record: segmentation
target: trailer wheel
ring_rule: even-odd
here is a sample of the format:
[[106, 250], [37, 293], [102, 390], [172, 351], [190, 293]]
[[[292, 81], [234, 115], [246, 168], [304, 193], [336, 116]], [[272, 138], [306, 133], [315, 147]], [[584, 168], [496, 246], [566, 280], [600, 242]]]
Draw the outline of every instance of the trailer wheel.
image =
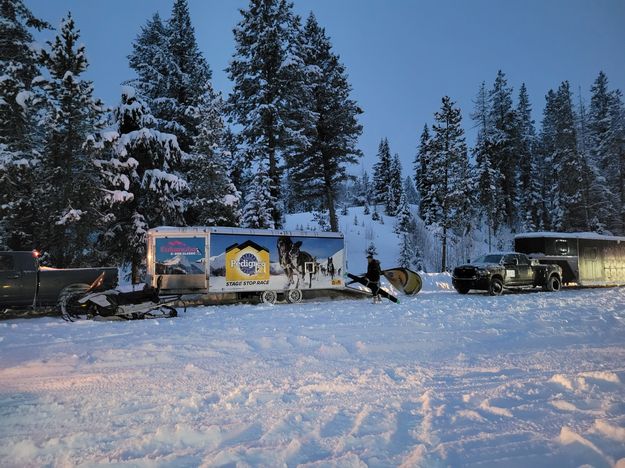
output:
[[292, 303], [298, 303], [302, 301], [303, 295], [302, 291], [298, 289], [289, 289], [286, 294], [286, 298], [287, 302]]
[[556, 275], [554, 274], [549, 277], [544, 287], [545, 290], [551, 292], [556, 292], [560, 290], [561, 288], [561, 283], [560, 278]]
[[260, 295], [260, 299], [262, 303], [270, 304], [274, 304], [276, 302], [277, 298], [277, 294], [275, 291], [267, 290], [268, 291], [263, 291]]

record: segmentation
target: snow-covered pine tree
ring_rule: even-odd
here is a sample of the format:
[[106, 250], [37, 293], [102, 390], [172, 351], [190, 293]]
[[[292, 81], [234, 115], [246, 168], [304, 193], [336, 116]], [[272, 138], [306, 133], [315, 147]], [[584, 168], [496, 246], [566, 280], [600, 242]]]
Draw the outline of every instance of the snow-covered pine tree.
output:
[[403, 192], [402, 171], [401, 163], [398, 154], [395, 154], [391, 162], [391, 167], [389, 177], [388, 193], [385, 208], [386, 213], [390, 216], [394, 216], [397, 214], [401, 196]]
[[334, 52], [324, 29], [319, 26], [315, 17], [311, 12], [308, 18], [300, 39], [302, 53], [303, 65], [308, 72], [306, 78], [307, 98], [303, 104], [309, 109], [305, 114], [312, 118], [312, 129], [304, 152], [293, 152], [286, 160], [294, 182], [299, 188], [295, 194], [303, 199], [316, 200], [317, 205], [322, 204], [328, 211], [330, 230], [338, 231], [338, 221], [335, 208], [338, 186], [349, 178], [346, 169], [347, 165], [355, 163], [362, 153], [357, 147], [357, 140], [362, 131], [362, 127], [357, 120], [357, 116], [363, 112], [350, 97], [351, 89], [344, 66]]
[[275, 206], [270, 190], [270, 175], [262, 159], [248, 189], [248, 193], [245, 199], [245, 205], [243, 209], [242, 225], [249, 228], [270, 229], [275, 229], [272, 206]]
[[223, 148], [224, 124], [222, 117], [223, 102], [220, 95], [215, 92], [208, 81], [204, 86], [205, 92], [195, 108], [197, 113], [195, 117], [199, 124], [193, 145], [189, 153], [185, 157], [184, 166], [187, 170], [187, 178], [189, 185], [189, 203], [185, 215], [187, 222], [192, 225], [219, 226], [238, 226], [240, 217], [240, 194], [230, 180], [228, 173], [228, 167], [230, 160], [230, 153]]
[[41, 148], [36, 123], [36, 101], [33, 97], [34, 91], [32, 81], [39, 73], [36, 54], [31, 46], [33, 40], [29, 28], [40, 30], [48, 27], [47, 23], [37, 19], [21, 0], [3, 0], [0, 4], [0, 92], [0, 249], [28, 250], [33, 248], [36, 201], [34, 197], [34, 179], [35, 167], [38, 163], [37, 150]]
[[464, 131], [461, 126], [461, 114], [459, 108], [454, 108], [454, 102], [447, 96], [443, 96], [441, 110], [435, 113], [435, 121], [431, 145], [431, 156], [429, 168], [431, 184], [430, 190], [438, 196], [428, 195], [430, 199], [435, 200], [438, 204], [433, 206], [435, 215], [434, 221], [441, 229], [442, 256], [441, 271], [446, 271], [447, 267], [446, 259], [448, 239], [452, 230], [464, 230], [470, 218], [471, 197], [468, 155], [464, 137]]
[[623, 130], [622, 103], [620, 91], [608, 91], [608, 77], [601, 71], [591, 88], [591, 98], [588, 122], [588, 138], [590, 158], [590, 164], [597, 175], [595, 190], [597, 205], [594, 210], [600, 221], [606, 225], [611, 232], [625, 235], [625, 222], [622, 199], [625, 174], [622, 159]]
[[434, 207], [437, 204], [434, 198], [438, 195], [431, 191], [431, 174], [430, 169], [431, 149], [431, 138], [427, 124], [425, 124], [420, 137], [420, 141], [414, 163], [415, 177], [416, 186], [419, 194], [419, 212], [420, 216], [424, 221], [426, 225], [432, 224], [435, 216]]
[[407, 203], [413, 205], [419, 205], [419, 195], [416, 190], [415, 186], [411, 177], [408, 174], [404, 179], [403, 186], [403, 190], [406, 196]]
[[517, 146], [519, 166], [518, 177], [517, 207], [521, 228], [528, 233], [541, 229], [542, 209], [540, 176], [537, 161], [536, 149], [537, 145], [537, 139], [533, 120], [531, 116], [531, 106], [525, 83], [520, 88], [516, 112], [517, 120], [517, 131], [518, 139]]
[[570, 89], [568, 81], [564, 81], [558, 89], [556, 96], [553, 120], [555, 124], [554, 140], [555, 148], [552, 158], [556, 175], [558, 204], [560, 210], [554, 218], [554, 228], [558, 230], [577, 231], [590, 231], [590, 214], [588, 200], [585, 199], [584, 182], [584, 176], [589, 173], [589, 167], [580, 155], [577, 149], [575, 122]]
[[504, 206], [502, 202], [502, 191], [501, 172], [494, 165], [494, 151], [495, 147], [492, 136], [494, 132], [490, 116], [491, 114], [490, 103], [485, 82], [481, 82], [474, 104], [474, 109], [471, 116], [478, 129], [476, 144], [472, 151], [476, 164], [474, 177], [478, 186], [477, 195], [480, 206], [480, 216], [484, 216], [488, 230], [488, 241], [489, 249], [492, 249], [492, 240], [504, 223], [505, 215]]
[[247, 162], [263, 163], [267, 170], [267, 177], [254, 179], [254, 191], [259, 190], [258, 185], [262, 180], [269, 185], [262, 190], [268, 193], [267, 208], [276, 227], [281, 227], [283, 223], [281, 192], [282, 163], [286, 155], [302, 153], [309, 148], [308, 136], [312, 133], [312, 118], [305, 103], [310, 95], [305, 83], [306, 77], [299, 40], [301, 36], [299, 18], [294, 15], [292, 4], [284, 0], [250, 0], [248, 8], [240, 11], [242, 18], [234, 29], [235, 43], [235, 52], [227, 70], [229, 77], [233, 82], [233, 88], [228, 100], [228, 106], [231, 119], [241, 130], [239, 136]]
[[399, 245], [399, 253], [397, 261], [400, 267], [405, 268], [412, 268], [412, 264], [414, 260], [414, 249], [412, 244], [411, 237], [408, 233], [404, 232], [400, 232], [399, 235], [400, 244]]
[[490, 140], [492, 144], [491, 151], [491, 166], [501, 174], [500, 183], [500, 203], [504, 205], [506, 222], [510, 227], [514, 227], [516, 219], [516, 186], [518, 163], [515, 144], [518, 140], [516, 133], [516, 117], [512, 102], [512, 88], [508, 86], [505, 74], [499, 69], [492, 89], [489, 94], [489, 123], [491, 127]]
[[134, 88], [127, 86], [122, 89], [121, 103], [113, 111], [113, 129], [93, 135], [88, 145], [101, 153], [102, 158], [94, 162], [100, 173], [102, 190], [105, 195], [102, 209], [105, 213], [101, 220], [103, 227], [102, 241], [110, 258], [131, 264], [132, 284], [140, 281], [140, 266], [145, 258], [146, 239], [147, 229], [162, 225], [182, 226], [185, 204], [180, 195], [188, 188], [187, 183], [172, 171], [172, 167], [178, 167], [181, 154], [175, 135], [160, 132], [154, 128], [157, 124], [148, 107], [135, 93]]
[[139, 97], [150, 105], [152, 115], [163, 115], [165, 111], [160, 108], [165, 104], [160, 98], [166, 96], [169, 70], [171, 66], [171, 60], [169, 56], [167, 47], [168, 37], [168, 32], [159, 14], [155, 13], [142, 28], [132, 45], [132, 53], [128, 55], [129, 65], [135, 72], [137, 77], [128, 81], [128, 84], [134, 87]]
[[200, 103], [206, 84], [211, 78], [211, 71], [198, 46], [191, 21], [187, 0], [174, 0], [171, 16], [164, 25], [157, 13], [142, 29], [133, 45], [133, 51], [129, 56], [129, 64], [137, 74], [137, 78], [128, 82], [139, 91], [139, 95], [145, 100], [158, 122], [158, 130], [176, 135], [182, 152], [189, 152], [194, 142], [198, 126], [196, 106]]
[[46, 101], [47, 114], [43, 124], [45, 139], [42, 157], [42, 177], [37, 193], [39, 204], [37, 223], [42, 250], [48, 252], [54, 265], [61, 267], [72, 265], [78, 266], [91, 263], [95, 247], [92, 233], [95, 229], [95, 211], [100, 195], [96, 189], [98, 176], [89, 153], [83, 148], [89, 134], [101, 128], [104, 109], [102, 102], [93, 98], [93, 87], [91, 82], [80, 77], [87, 69], [88, 64], [84, 45], [79, 44], [79, 32], [72, 17], [69, 13], [62, 21], [58, 34], [41, 53], [41, 60], [49, 73], [49, 79], [42, 83]]
[[397, 210], [396, 222], [394, 230], [397, 234], [405, 233], [409, 233], [413, 231], [414, 220], [407, 199], [406, 194], [403, 190], [401, 193]]
[[372, 241], [367, 247], [365, 251], [366, 256], [367, 255], [371, 255], [376, 256], [378, 255], [378, 253], [375, 245]]
[[538, 173], [540, 178], [541, 191], [540, 198], [542, 202], [542, 220], [540, 224], [544, 230], [553, 230], [553, 220], [555, 216], [561, 217], [560, 208], [558, 204], [556, 175], [553, 162], [553, 154], [555, 150], [555, 130], [556, 94], [553, 90], [549, 90], [545, 96], [545, 106], [543, 110], [543, 117], [538, 141], [537, 158]]
[[373, 170], [373, 189], [374, 203], [386, 205], [391, 174], [392, 158], [389, 145], [387, 138], [383, 138], [380, 142], [377, 155], [377, 161], [374, 165]]

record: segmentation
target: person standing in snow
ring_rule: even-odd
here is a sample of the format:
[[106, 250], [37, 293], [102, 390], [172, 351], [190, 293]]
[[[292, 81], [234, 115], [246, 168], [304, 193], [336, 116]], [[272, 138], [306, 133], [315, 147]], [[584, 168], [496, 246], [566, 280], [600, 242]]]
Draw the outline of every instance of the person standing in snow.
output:
[[365, 277], [367, 280], [367, 285], [371, 290], [373, 297], [373, 302], [375, 303], [382, 302], [379, 294], [379, 284], [380, 278], [382, 271], [381, 272], [380, 262], [374, 258], [372, 254], [368, 254], [367, 257], [368, 266], [367, 271]]

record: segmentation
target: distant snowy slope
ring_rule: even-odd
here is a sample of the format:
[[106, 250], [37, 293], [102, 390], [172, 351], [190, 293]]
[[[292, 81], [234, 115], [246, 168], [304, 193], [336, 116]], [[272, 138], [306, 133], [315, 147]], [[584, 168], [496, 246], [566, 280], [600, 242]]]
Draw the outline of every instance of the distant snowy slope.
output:
[[[399, 255], [399, 237], [393, 232], [396, 218], [383, 215], [380, 209], [378, 213], [383, 220], [384, 224], [371, 219], [371, 214], [365, 216], [363, 207], [351, 207], [346, 215], [338, 214], [340, 231], [344, 234], [347, 253], [347, 271], [357, 274], [365, 272], [367, 267], [366, 256], [365, 252], [370, 243], [374, 244], [378, 253], [377, 257], [380, 261], [382, 268], [388, 268], [396, 266]], [[292, 230], [302, 227], [306, 230], [319, 230], [318, 226], [314, 220], [311, 212], [287, 215], [285, 229]]]

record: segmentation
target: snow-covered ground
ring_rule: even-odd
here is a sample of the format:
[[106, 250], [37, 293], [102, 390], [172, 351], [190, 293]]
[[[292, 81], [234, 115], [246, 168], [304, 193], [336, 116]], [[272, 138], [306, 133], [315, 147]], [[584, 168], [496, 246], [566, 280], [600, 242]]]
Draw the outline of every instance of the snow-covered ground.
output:
[[52, 317], [0, 321], [0, 466], [91, 466], [107, 464], [138, 466], [507, 466], [625, 466], [625, 288], [568, 290], [557, 293], [530, 292], [493, 298], [479, 294], [462, 296], [448, 290], [448, 276], [427, 276], [425, 291], [398, 304], [374, 304], [364, 300], [318, 301], [292, 305], [248, 305], [197, 307], [174, 319], [127, 322], [66, 322]]

